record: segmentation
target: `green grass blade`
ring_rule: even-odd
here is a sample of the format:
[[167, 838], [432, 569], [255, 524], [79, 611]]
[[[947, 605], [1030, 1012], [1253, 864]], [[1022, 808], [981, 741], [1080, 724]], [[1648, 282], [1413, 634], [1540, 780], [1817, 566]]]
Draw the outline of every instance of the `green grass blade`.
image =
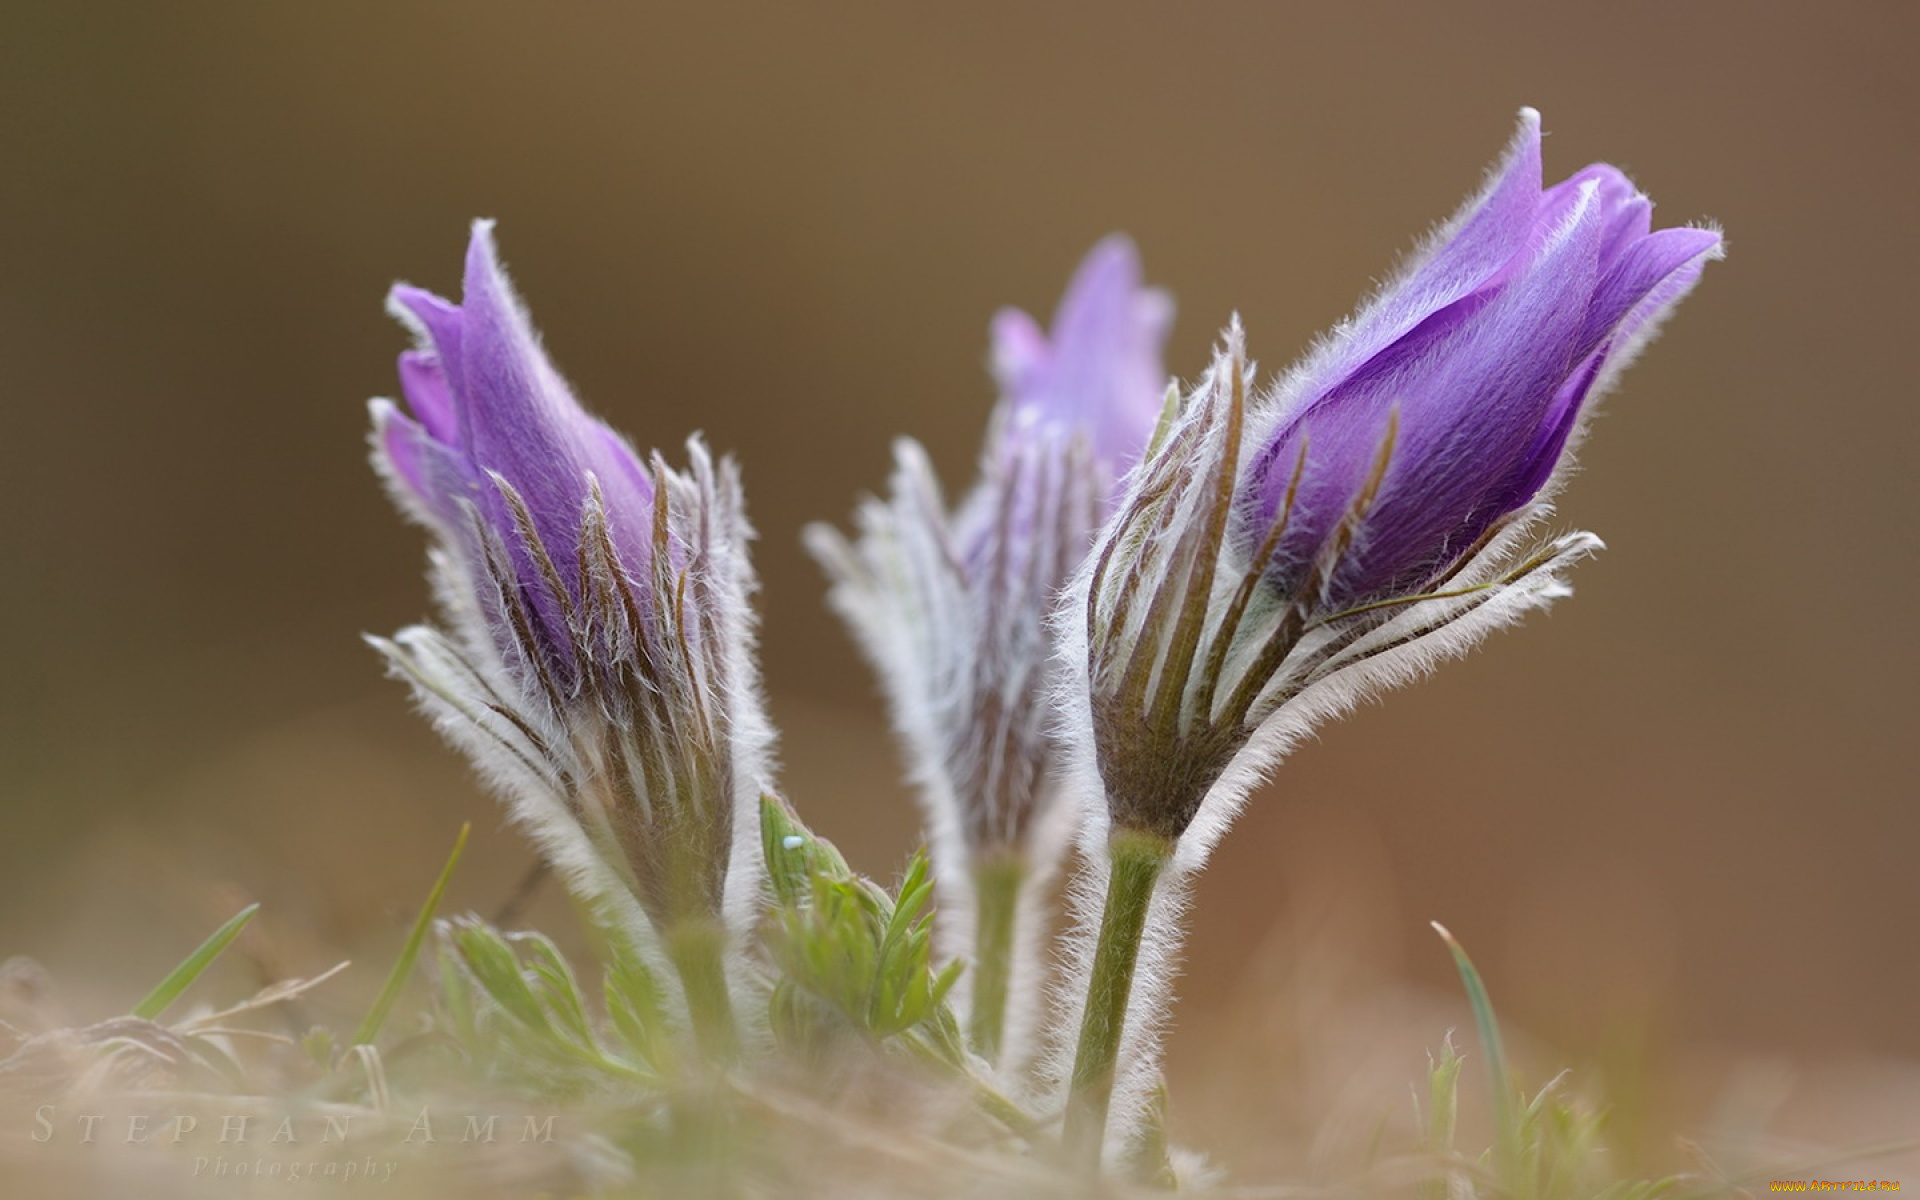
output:
[[170, 1006], [211, 964], [239, 935], [250, 922], [261, 906], [257, 902], [246, 907], [230, 919], [183, 961], [132, 1010], [132, 1016], [145, 1020], [154, 1020]]
[[403, 948], [372, 1007], [354, 1035], [352, 1044], [369, 1044], [375, 1038], [411, 974], [431, 926], [432, 919], [464, 850], [471, 828], [470, 823], [463, 823], [452, 851], [418, 916]]
[[1496, 1018], [1484, 983], [1464, 949], [1444, 926], [1436, 921], [1430, 923], [1447, 945], [1462, 981], [1486, 1055], [1491, 1087], [1493, 1116], [1497, 1132], [1497, 1149], [1503, 1182], [1514, 1195], [1531, 1194], [1518, 1177], [1521, 1172], [1521, 1133], [1514, 1105], [1514, 1096]]

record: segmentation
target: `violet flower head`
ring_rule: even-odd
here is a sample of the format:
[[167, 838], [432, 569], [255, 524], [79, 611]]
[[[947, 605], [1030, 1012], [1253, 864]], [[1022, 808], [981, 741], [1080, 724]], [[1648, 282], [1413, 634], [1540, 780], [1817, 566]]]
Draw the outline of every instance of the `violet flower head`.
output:
[[[1720, 249], [1720, 235], [1706, 228], [1651, 229], [1652, 204], [1613, 166], [1598, 163], [1543, 189], [1539, 115], [1530, 109], [1487, 186], [1376, 299], [1280, 384], [1254, 431], [1250, 476], [1240, 501], [1253, 528], [1268, 529], [1287, 514], [1269, 573], [1283, 592], [1314, 586], [1328, 606], [1352, 604], [1417, 591], [1475, 547], [1497, 524], [1534, 501], [1552, 477], [1592, 400], [1639, 349]], [[1348, 541], [1335, 553], [1332, 543], [1344, 522]]]
[[515, 814], [577, 890], [591, 900], [638, 912], [657, 933], [690, 922], [743, 924], [757, 891], [757, 815], [769, 741], [753, 660], [747, 523], [732, 462], [714, 463], [698, 439], [689, 444], [690, 470], [677, 473], [657, 455], [645, 463], [620, 436], [584, 410], [548, 360], [496, 257], [490, 222], [474, 226], [460, 305], [405, 284], [392, 289], [388, 307], [419, 339], [398, 364], [408, 414], [384, 400], [373, 401], [374, 460], [400, 507], [433, 534], [432, 573], [447, 630], [418, 625], [376, 644], [440, 726], [509, 797]]
[[1212, 794], [1216, 814], [1182, 844], [1200, 857], [1253, 782], [1315, 721], [1470, 644], [1488, 629], [1564, 594], [1563, 568], [1599, 545], [1583, 533], [1522, 549], [1526, 529], [1547, 513], [1554, 482], [1592, 404], [1722, 250], [1715, 230], [1651, 227], [1651, 203], [1613, 166], [1594, 165], [1551, 187], [1542, 187], [1539, 114], [1523, 109], [1518, 135], [1487, 184], [1369, 304], [1263, 395], [1256, 388], [1236, 322], [1212, 367], [1139, 473], [1087, 570], [1075, 638], [1085, 638], [1089, 768], [1099, 775], [1113, 824], [1181, 840]]
[[[810, 545], [833, 581], [830, 600], [846, 620], [880, 677], [928, 821], [947, 953], [973, 959], [974, 1010], [981, 1011], [980, 987], [1000, 988], [989, 960], [1008, 939], [1029, 938], [1030, 930], [987, 929], [998, 912], [1012, 922], [1015, 908], [1031, 908], [1066, 839], [1051, 802], [1053, 655], [1047, 618], [1117, 496], [1117, 482], [1143, 451], [1163, 408], [1167, 381], [1159, 357], [1172, 315], [1166, 296], [1144, 287], [1132, 244], [1116, 235], [1093, 248], [1066, 291], [1048, 336], [1023, 312], [1004, 310], [992, 322], [993, 366], [1002, 391], [982, 453], [980, 480], [958, 506], [949, 510], [923, 450], [909, 439], [898, 442], [891, 494], [859, 506], [855, 541], [821, 525], [809, 530]], [[977, 1030], [976, 1046], [990, 1057], [1003, 1041], [1018, 1042], [1020, 1028]], [[1002, 907], [988, 893], [996, 888], [1022, 894]]]

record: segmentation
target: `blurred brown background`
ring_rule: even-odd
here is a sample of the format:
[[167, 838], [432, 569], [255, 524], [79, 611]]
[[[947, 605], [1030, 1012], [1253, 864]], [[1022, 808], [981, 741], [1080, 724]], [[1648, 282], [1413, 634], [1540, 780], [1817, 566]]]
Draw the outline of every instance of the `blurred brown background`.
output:
[[[743, 459], [761, 538], [766, 665], [795, 799], [867, 869], [892, 871], [915, 837], [876, 699], [797, 541], [805, 520], [838, 519], [884, 476], [892, 436], [921, 437], [954, 487], [967, 478], [990, 401], [984, 326], [1004, 302], [1048, 314], [1075, 260], [1101, 234], [1125, 229], [1181, 307], [1168, 366], [1188, 378], [1235, 309], [1264, 365], [1280, 368], [1473, 188], [1524, 102], [1545, 112], [1550, 176], [1602, 158], [1622, 164], [1660, 203], [1662, 221], [1719, 220], [1732, 250], [1608, 404], [1561, 511], [1613, 547], [1578, 573], [1579, 597], [1304, 747], [1251, 806], [1205, 876], [1171, 1063], [1187, 1081], [1256, 1069], [1234, 1051], [1237, 1025], [1348, 972], [1354, 995], [1453, 993], [1447, 962], [1424, 922], [1442, 918], [1476, 951], [1507, 1016], [1559, 1061], [1694, 1063], [1705, 1095], [1761, 1056], [1797, 1079], [1920, 1057], [1920, 807], [1914, 804], [1914, 269], [1920, 262], [1913, 6], [1767, 4], [970, 6], [10, 4], [0, 8], [0, 477], [6, 516], [0, 618], [0, 951], [41, 957], [93, 1015], [127, 1003], [241, 898], [260, 898], [291, 968], [351, 949], [375, 971], [463, 818], [480, 827], [453, 901], [488, 908], [507, 892], [527, 853], [355, 638], [425, 614], [421, 537], [393, 516], [363, 462], [364, 397], [391, 393], [403, 334], [380, 310], [393, 278], [454, 291], [469, 218], [499, 217], [503, 250], [557, 360], [592, 406], [642, 443], [672, 447], [695, 428]], [[1445, 1027], [1435, 1018], [1393, 1068], [1411, 1076]]]

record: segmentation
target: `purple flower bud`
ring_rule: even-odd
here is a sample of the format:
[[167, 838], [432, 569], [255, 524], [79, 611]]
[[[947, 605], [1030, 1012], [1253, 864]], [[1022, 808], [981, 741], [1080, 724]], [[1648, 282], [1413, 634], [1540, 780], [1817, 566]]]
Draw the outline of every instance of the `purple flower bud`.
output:
[[757, 812], [769, 740], [752, 653], [751, 572], [738, 474], [730, 462], [714, 463], [697, 439], [689, 444], [690, 471], [673, 471], [657, 454], [645, 464], [622, 438], [583, 409], [550, 364], [496, 257], [490, 223], [477, 222], [469, 249], [461, 305], [405, 285], [392, 289], [389, 307], [420, 339], [399, 361], [409, 416], [385, 400], [373, 401], [375, 463], [400, 505], [434, 534], [433, 573], [448, 633], [420, 625], [376, 644], [442, 727], [512, 799], [514, 811], [576, 888], [594, 900], [637, 904], [656, 930], [731, 914], [738, 928], [757, 896]]
[[1561, 573], [1599, 544], [1583, 533], [1526, 548], [1525, 530], [1546, 513], [1553, 480], [1591, 404], [1722, 250], [1717, 231], [1689, 228], [1651, 230], [1651, 204], [1612, 166], [1595, 165], [1543, 190], [1538, 113], [1524, 109], [1518, 136], [1485, 187], [1372, 302], [1265, 393], [1258, 392], [1236, 320], [1217, 358], [1136, 472], [1075, 586], [1074, 621], [1061, 624], [1070, 662], [1085, 662], [1068, 715], [1088, 720], [1074, 741], [1078, 777], [1105, 796], [1110, 823], [1175, 843], [1197, 862], [1257, 778], [1314, 722], [1469, 645], [1486, 631], [1565, 594]]
[[813, 548], [834, 580], [833, 598], [879, 671], [926, 797], [937, 842], [963, 842], [969, 855], [1019, 847], [1036, 812], [1048, 756], [1046, 690], [1050, 648], [1046, 621], [1057, 593], [1083, 556], [1096, 526], [1110, 508], [1116, 482], [1143, 450], [1163, 406], [1167, 381], [1159, 357], [1172, 315], [1166, 295], [1143, 287], [1138, 257], [1128, 240], [1114, 235], [1096, 246], [1081, 265], [1058, 308], [1050, 340], [1023, 311], [1003, 310], [992, 322], [993, 364], [1003, 392], [982, 456], [982, 479], [958, 507], [949, 512], [922, 450], [903, 440], [890, 497], [863, 504], [857, 545], [824, 526], [809, 531]]
[[[1283, 592], [1316, 585], [1330, 606], [1348, 605], [1420, 588], [1472, 549], [1495, 524], [1533, 501], [1547, 484], [1591, 400], [1635, 353], [1721, 249], [1717, 231], [1693, 228], [1651, 229], [1652, 204], [1615, 168], [1598, 163], [1543, 191], [1539, 115], [1528, 109], [1505, 159], [1487, 185], [1371, 303], [1280, 384], [1252, 438], [1255, 449], [1241, 508], [1253, 529], [1268, 530], [1291, 505], [1270, 573]], [[1323, 561], [1344, 537], [1337, 563]], [[1364, 513], [1353, 511], [1362, 494], [1369, 496]]]
[[[420, 345], [400, 355], [399, 372], [411, 419], [383, 400], [373, 406], [380, 460], [401, 504], [462, 549], [471, 569], [484, 570], [486, 534], [506, 549], [530, 623], [528, 645], [515, 644], [507, 659], [527, 658], [527, 668], [550, 679], [565, 696], [586, 686], [565, 611], [584, 602], [580, 574], [582, 519], [594, 483], [621, 563], [628, 571], [643, 572], [647, 567], [656, 488], [645, 467], [624, 439], [584, 411], [542, 351], [532, 326], [498, 262], [490, 222], [477, 222], [467, 255], [463, 303], [458, 306], [418, 288], [398, 284], [389, 295], [389, 310], [419, 336]], [[509, 621], [511, 606], [489, 599], [490, 618]]]
[[1163, 407], [1166, 380], [1159, 358], [1172, 313], [1166, 296], [1143, 287], [1137, 255], [1127, 240], [1112, 236], [1090, 252], [1061, 301], [1049, 339], [1024, 312], [1005, 310], [993, 320], [993, 364], [1003, 392], [982, 454], [981, 479], [958, 507], [949, 511], [921, 447], [902, 440], [889, 498], [867, 500], [856, 514], [861, 536], [853, 543], [826, 526], [809, 529], [810, 544], [833, 581], [831, 596], [879, 673], [927, 815], [941, 905], [943, 950], [975, 964], [967, 979], [974, 1047], [987, 1057], [1017, 1062], [1031, 1016], [1017, 1002], [1038, 995], [1035, 935], [1041, 891], [1065, 842], [1050, 779], [1055, 753], [1050, 695], [1056, 672], [1047, 618], [1116, 498], [1117, 482], [1143, 451]]

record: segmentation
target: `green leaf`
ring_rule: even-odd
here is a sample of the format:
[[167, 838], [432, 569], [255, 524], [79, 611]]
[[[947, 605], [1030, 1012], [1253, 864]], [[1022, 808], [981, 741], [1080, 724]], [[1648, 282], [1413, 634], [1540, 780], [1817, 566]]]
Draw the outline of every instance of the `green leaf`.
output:
[[458, 920], [450, 926], [455, 951], [472, 978], [493, 1002], [508, 1016], [537, 1033], [551, 1036], [553, 1031], [545, 1008], [528, 985], [514, 950], [496, 930], [475, 920]]
[[421, 910], [397, 959], [372, 1007], [353, 1036], [352, 1044], [371, 1044], [377, 1035], [411, 974], [432, 923], [432, 919], [464, 850], [471, 828], [470, 823], [463, 823], [452, 851]]
[[590, 1020], [575, 977], [556, 946], [544, 935], [532, 931], [508, 935], [509, 944], [527, 947], [527, 969], [538, 984], [537, 994], [545, 1009], [555, 1017], [576, 1040], [591, 1045], [594, 1041]]
[[223, 925], [165, 977], [132, 1011], [132, 1016], [145, 1020], [155, 1020], [186, 990], [239, 935], [251, 921], [261, 906], [256, 902], [243, 909]]

